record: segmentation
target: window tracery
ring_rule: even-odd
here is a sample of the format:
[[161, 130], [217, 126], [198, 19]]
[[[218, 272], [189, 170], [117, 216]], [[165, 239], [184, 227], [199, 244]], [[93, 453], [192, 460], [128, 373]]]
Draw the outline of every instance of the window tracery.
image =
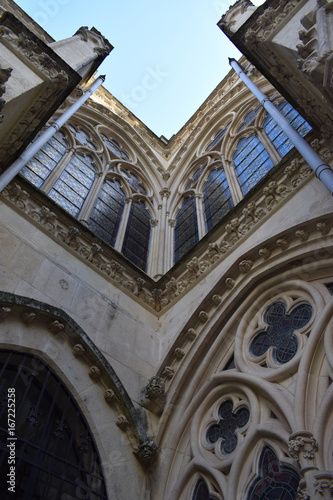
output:
[[110, 138], [106, 135], [103, 133], [101, 133], [101, 136], [104, 142], [110, 151], [119, 158], [123, 159], [124, 160], [130, 160], [130, 156], [129, 155], [120, 145], [114, 138]]
[[212, 500], [211, 496], [210, 498], [209, 490], [204, 480], [200, 478], [197, 482], [193, 493], [192, 500]]
[[262, 499], [273, 500], [279, 499], [290, 500], [296, 499], [300, 476], [296, 469], [289, 465], [281, 463], [273, 450], [269, 447], [265, 446], [260, 454], [258, 475], [250, 488], [247, 496], [247, 500], [258, 500]]
[[219, 406], [218, 413], [219, 419], [217, 423], [210, 425], [206, 433], [207, 442], [211, 445], [215, 445], [219, 441], [221, 451], [223, 455], [229, 455], [234, 451], [237, 445], [237, 429], [241, 429], [248, 423], [250, 416], [249, 408], [242, 407], [237, 410], [234, 410], [234, 405], [231, 399], [227, 399]]
[[212, 170], [208, 176], [203, 189], [204, 198], [203, 199], [206, 224], [208, 230], [212, 229], [233, 207], [233, 204], [229, 187], [223, 167], [219, 169]]
[[312, 308], [310, 304], [304, 303], [299, 304], [292, 308], [289, 314], [286, 313], [287, 309], [285, 302], [281, 301], [277, 301], [270, 305], [264, 313], [264, 321], [267, 326], [266, 330], [259, 332], [250, 344], [250, 351], [253, 357], [259, 358], [266, 354], [267, 350], [271, 348], [273, 351], [273, 358], [276, 363], [280, 364], [284, 364], [291, 360], [296, 355], [298, 348], [298, 342], [297, 338], [294, 334], [295, 330], [300, 330], [308, 324], [312, 316]]

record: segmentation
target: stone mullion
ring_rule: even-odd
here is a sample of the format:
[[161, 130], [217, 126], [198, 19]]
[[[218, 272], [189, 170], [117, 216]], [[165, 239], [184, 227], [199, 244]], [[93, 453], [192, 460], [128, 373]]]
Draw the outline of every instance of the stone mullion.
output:
[[196, 209], [197, 219], [198, 233], [198, 237], [200, 241], [206, 233], [206, 229], [204, 216], [203, 209], [203, 196], [200, 192], [195, 195]]
[[120, 252], [121, 252], [128, 222], [133, 199], [131, 197], [127, 197], [129, 198], [126, 198], [126, 203], [122, 216], [120, 223], [120, 227], [119, 228], [114, 248]]
[[151, 227], [151, 236], [149, 253], [148, 264], [147, 274], [155, 277], [158, 273], [158, 257], [159, 253], [162, 253], [162, 249], [159, 248], [159, 233], [157, 229], [158, 225], [158, 220], [154, 219], [150, 219]]
[[56, 181], [61, 175], [70, 161], [73, 157], [75, 153], [75, 148], [71, 148], [67, 150], [65, 154], [44, 182], [41, 188], [41, 190], [47, 193], [50, 191]]
[[100, 172], [96, 174], [95, 179], [91, 188], [84, 202], [79, 215], [78, 220], [86, 225], [88, 225], [91, 213], [96, 203], [97, 198], [105, 180], [105, 175]]
[[165, 269], [166, 271], [172, 267], [174, 263], [174, 237], [176, 221], [175, 219], [168, 219], [167, 231], [166, 238], [165, 262]]
[[262, 128], [258, 128], [255, 130], [255, 134], [261, 142], [265, 148], [274, 164], [278, 164], [281, 159], [281, 157], [275, 148], [270, 140], [264, 132]]
[[233, 161], [222, 158], [222, 162], [231, 194], [234, 206], [236, 205], [242, 200], [243, 196], [235, 171], [233, 163]]

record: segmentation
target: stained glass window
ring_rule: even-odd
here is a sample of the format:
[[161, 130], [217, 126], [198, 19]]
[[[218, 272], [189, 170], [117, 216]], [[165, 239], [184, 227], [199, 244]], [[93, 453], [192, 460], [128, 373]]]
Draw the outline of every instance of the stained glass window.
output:
[[97, 150], [97, 148], [94, 142], [94, 141], [88, 132], [80, 127], [75, 127], [75, 126], [71, 124], [67, 124], [67, 126], [75, 135], [76, 140], [81, 144], [89, 147], [94, 150]]
[[250, 415], [249, 409], [245, 407], [239, 408], [235, 413], [233, 410], [233, 403], [231, 399], [226, 399], [220, 406], [218, 412], [219, 419], [218, 423], [210, 426], [207, 431], [206, 436], [207, 442], [210, 444], [215, 444], [220, 438], [221, 440], [220, 448], [223, 454], [231, 454], [236, 448], [238, 439], [237, 437], [236, 430], [243, 427], [248, 423]]
[[93, 161], [92, 156], [76, 154], [76, 156], [72, 158], [48, 194], [50, 198], [51, 198], [71, 214], [76, 217], [79, 213], [85, 199], [93, 183], [95, 175], [95, 169], [93, 165]]
[[120, 223], [121, 218], [125, 204], [125, 195], [121, 187], [121, 183], [117, 179], [111, 180], [107, 179], [104, 184], [100, 192], [96, 203], [91, 215], [89, 222], [89, 226], [93, 232], [105, 241], [112, 246], [114, 246]]
[[192, 500], [212, 500], [209, 494], [209, 491], [207, 486], [203, 479], [199, 479], [196, 484], [193, 494]]
[[206, 148], [205, 152], [206, 151], [210, 151], [214, 149], [214, 148], [220, 141], [225, 134], [231, 122], [229, 122], [226, 126], [218, 131], [214, 137], [213, 141], [210, 142]]
[[174, 240], [175, 242], [175, 263], [186, 254], [198, 241], [198, 230], [195, 198], [186, 197], [176, 217], [175, 234]]
[[255, 337], [250, 346], [250, 352], [255, 357], [259, 357], [266, 353], [269, 348], [273, 348], [273, 357], [276, 362], [280, 364], [288, 363], [296, 354], [298, 349], [298, 341], [293, 332], [304, 327], [310, 320], [312, 316], [312, 308], [310, 304], [304, 303], [299, 304], [292, 309], [289, 314], [286, 313], [287, 307], [283, 301], [276, 301], [268, 307], [264, 315], [264, 322], [268, 325], [267, 329], [258, 333]]
[[58, 131], [40, 150], [26, 165], [21, 171], [20, 173], [33, 184], [40, 188], [49, 175], [59, 163], [65, 154], [68, 145], [65, 139], [65, 136], [62, 132]]
[[[87, 498], [94, 500], [107, 499], [100, 460], [90, 429], [75, 401], [61, 381], [40, 358], [27, 354], [0, 350], [0, 392], [2, 400], [0, 406], [0, 487], [3, 499], [17, 498], [24, 499]], [[8, 434], [8, 413], [10, 388], [15, 388], [16, 411], [15, 442]], [[15, 469], [16, 477], [15, 494], [8, 492], [7, 476], [9, 469], [9, 443], [15, 443]]]
[[[268, 115], [264, 123], [265, 132], [281, 156], [282, 157], [288, 153], [293, 148], [293, 144], [275, 121]], [[292, 106], [289, 103], [285, 102], [277, 106], [280, 111], [290, 123], [299, 133], [303, 137], [311, 130], [310, 126]]]
[[268, 153], [259, 139], [253, 136], [247, 138], [243, 138], [239, 141], [233, 158], [236, 172], [240, 186], [244, 195], [261, 180], [274, 165]]
[[239, 132], [251, 124], [254, 120], [257, 114], [261, 108], [261, 104], [257, 109], [249, 111], [244, 117], [242, 125], [238, 128], [237, 132]]
[[121, 172], [123, 175], [127, 180], [131, 187], [134, 192], [139, 192], [142, 194], [147, 194], [147, 191], [144, 186], [141, 180], [133, 172], [129, 170], [121, 169]]
[[261, 453], [259, 461], [259, 473], [257, 477], [250, 488], [247, 496], [247, 500], [292, 500], [296, 499], [300, 476], [297, 471], [292, 466], [281, 463], [272, 449], [267, 446], [265, 446]]
[[205, 165], [202, 166], [197, 169], [189, 180], [184, 189], [185, 190], [189, 189], [192, 187], [194, 187], [198, 180], [199, 180], [200, 176], [204, 169], [206, 165], [206, 162]]
[[113, 153], [118, 157], [125, 160], [129, 160], [129, 155], [122, 149], [120, 145], [115, 139], [111, 139], [106, 136], [105, 134], [101, 134], [102, 137], [109, 150]]
[[213, 228], [232, 208], [233, 204], [230, 191], [223, 168], [210, 172], [203, 189], [204, 198], [203, 199], [205, 216], [207, 228], [209, 230]]
[[151, 228], [151, 216], [146, 207], [145, 202], [140, 200], [133, 202], [130, 213], [127, 226], [122, 249], [122, 253], [133, 263], [142, 270], [146, 271], [148, 261], [148, 257]]

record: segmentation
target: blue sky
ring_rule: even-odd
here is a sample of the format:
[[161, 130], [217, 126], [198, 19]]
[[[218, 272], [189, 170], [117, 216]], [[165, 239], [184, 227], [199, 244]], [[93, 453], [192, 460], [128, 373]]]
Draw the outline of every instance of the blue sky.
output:
[[[156, 0], [18, 0], [15, 2], [32, 17], [54, 38], [58, 40], [72, 36], [80, 26], [96, 27], [110, 42], [115, 48], [101, 66], [99, 72], [108, 75], [104, 86], [119, 100], [125, 105], [156, 134], [169, 138], [181, 128], [229, 71], [228, 57], [241, 57], [239, 52], [216, 25], [222, 14], [226, 11], [233, 0], [168, 0], [164, 2]], [[263, 1], [257, 0], [252, 3], [259, 5]]]

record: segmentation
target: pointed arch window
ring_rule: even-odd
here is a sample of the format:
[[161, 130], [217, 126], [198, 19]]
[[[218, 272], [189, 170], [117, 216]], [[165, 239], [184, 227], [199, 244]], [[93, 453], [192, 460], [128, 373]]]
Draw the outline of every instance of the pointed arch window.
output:
[[109, 150], [113, 153], [119, 158], [126, 160], [130, 159], [128, 154], [127, 153], [120, 145], [115, 139], [111, 138], [111, 139], [107, 136], [105, 134], [101, 134], [102, 137]]
[[71, 159], [62, 173], [47, 195], [68, 212], [75, 217], [78, 215], [94, 181], [96, 171], [93, 162], [93, 158], [89, 155], [84, 155], [78, 154]]
[[194, 197], [187, 196], [184, 200], [181, 207], [178, 212], [176, 217], [175, 232], [175, 244], [174, 248], [175, 254], [175, 262], [182, 258], [199, 240], [198, 233], [198, 228], [196, 208], [196, 201]]
[[215, 135], [213, 141], [210, 142], [206, 148], [205, 151], [209, 151], [213, 150], [215, 146], [219, 143], [225, 134], [231, 122], [229, 122], [226, 126], [218, 131]]
[[270, 447], [266, 446], [261, 453], [259, 461], [259, 472], [257, 477], [250, 488], [247, 496], [247, 500], [260, 500], [258, 499], [273, 500], [279, 499], [288, 500], [292, 500], [296, 499], [300, 477], [296, 469], [288, 465], [281, 463], [275, 453]]
[[151, 229], [151, 216], [146, 206], [146, 203], [142, 200], [137, 201], [133, 201], [130, 212], [122, 249], [122, 253], [133, 263], [142, 270], [146, 271], [148, 262], [148, 258]]
[[[294, 147], [293, 145], [281, 128], [269, 114], [264, 123], [264, 129], [266, 134], [277, 150], [282, 158], [284, 156]], [[277, 106], [277, 107], [289, 122], [303, 138], [311, 129], [311, 127], [305, 119], [287, 102], [284, 102]]]
[[207, 230], [211, 229], [232, 209], [233, 205], [230, 191], [224, 170], [221, 168], [216, 170], [211, 171], [204, 186], [203, 191], [204, 196], [203, 198], [204, 208]]
[[240, 139], [237, 145], [233, 159], [236, 173], [243, 195], [244, 195], [261, 180], [274, 165], [267, 151], [259, 139], [253, 135], [249, 137]]
[[68, 147], [68, 144], [63, 133], [59, 130], [40, 150], [26, 165], [20, 172], [24, 177], [28, 179], [31, 183], [40, 188], [49, 175], [56, 167], [64, 156]]
[[[15, 418], [15, 459], [16, 485], [14, 497], [23, 499], [38, 498], [86, 498], [103, 500], [107, 498], [104, 480], [102, 473], [100, 458], [92, 435], [87, 423], [78, 406], [65, 386], [50, 368], [38, 357], [18, 352], [0, 350], [0, 387], [2, 396], [12, 393], [7, 390], [15, 388], [16, 413]], [[7, 481], [9, 452], [8, 443], [8, 411], [7, 402], [5, 398], [0, 407], [0, 431], [3, 437], [0, 441], [0, 472], [3, 493], [8, 488]]]
[[192, 500], [212, 500], [209, 493], [209, 490], [204, 480], [200, 478], [197, 482], [193, 493]]
[[112, 246], [114, 246], [119, 228], [125, 204], [125, 194], [121, 186], [121, 182], [117, 179], [106, 179], [100, 192], [89, 221], [89, 226], [95, 234]]

